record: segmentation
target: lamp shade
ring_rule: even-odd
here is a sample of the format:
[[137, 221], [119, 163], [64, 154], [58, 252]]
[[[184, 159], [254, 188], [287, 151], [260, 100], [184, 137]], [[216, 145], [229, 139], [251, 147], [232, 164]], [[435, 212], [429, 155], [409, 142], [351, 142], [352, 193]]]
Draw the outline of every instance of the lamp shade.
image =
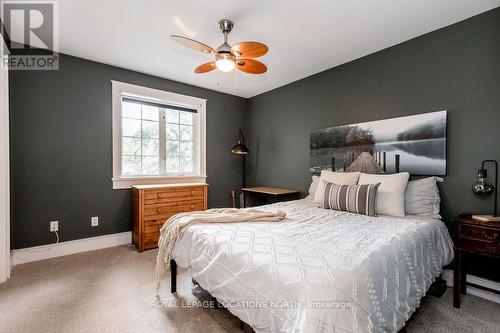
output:
[[247, 147], [240, 142], [239, 142], [231, 148], [231, 153], [241, 155], [245, 155], [249, 154], [249, 151]]
[[[481, 167], [478, 171], [478, 181], [473, 184], [472, 189], [473, 193], [481, 197], [485, 197], [490, 195], [494, 193], [494, 205], [493, 216], [483, 216], [485, 215], [473, 216], [476, 218], [482, 219], [486, 221], [500, 221], [500, 218], [497, 213], [498, 189], [498, 164], [496, 160], [484, 160], [481, 165]], [[495, 183], [494, 185], [487, 181], [487, 171], [485, 168], [485, 163], [490, 163], [494, 164], [495, 168]]]
[[473, 184], [472, 189], [472, 190], [476, 195], [485, 197], [494, 193], [495, 189], [494, 185], [488, 182], [487, 181], [487, 174], [486, 169], [482, 168], [478, 170], [478, 181]]
[[248, 155], [249, 153], [249, 149], [246, 147], [243, 133], [241, 129], [239, 131], [239, 139], [237, 144], [232, 147], [231, 152], [231, 153], [239, 155]]

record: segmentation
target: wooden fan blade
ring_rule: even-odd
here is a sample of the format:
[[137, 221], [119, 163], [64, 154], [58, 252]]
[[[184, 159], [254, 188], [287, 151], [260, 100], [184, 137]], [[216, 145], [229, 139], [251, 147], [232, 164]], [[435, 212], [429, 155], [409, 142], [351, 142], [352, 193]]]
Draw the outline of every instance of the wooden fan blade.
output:
[[211, 61], [211, 62], [206, 63], [199, 66], [193, 71], [198, 74], [199, 74], [208, 72], [213, 70], [216, 69], [215, 61]]
[[241, 42], [233, 46], [231, 50], [234, 54], [240, 57], [247, 58], [255, 58], [260, 57], [264, 55], [268, 52], [268, 47], [264, 44], [257, 42], [247, 41], [249, 42]]
[[200, 42], [197, 41], [189, 38], [176, 35], [171, 35], [170, 37], [175, 41], [183, 45], [195, 50], [202, 52], [211, 54], [215, 54], [215, 50], [209, 46]]
[[235, 63], [237, 64], [237, 68], [242, 71], [251, 74], [261, 74], [266, 72], [267, 70], [267, 66], [261, 62], [251, 59], [240, 59]]

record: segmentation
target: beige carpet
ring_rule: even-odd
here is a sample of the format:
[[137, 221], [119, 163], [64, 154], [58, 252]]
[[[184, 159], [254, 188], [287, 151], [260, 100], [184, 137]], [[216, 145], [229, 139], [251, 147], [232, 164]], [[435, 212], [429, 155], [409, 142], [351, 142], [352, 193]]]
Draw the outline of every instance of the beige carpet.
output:
[[[169, 293], [169, 283], [164, 283], [160, 292], [161, 300], [156, 298], [152, 280], [156, 251], [137, 252], [133, 246], [116, 247], [16, 266], [10, 280], [0, 286], [0, 332], [236, 332], [240, 331], [239, 321], [225, 310], [196, 307], [195, 301], [204, 298], [199, 295], [195, 296], [191, 293], [190, 279], [186, 271], [180, 271], [177, 297]], [[451, 289], [441, 299], [428, 296], [407, 332], [500, 332], [500, 305], [467, 295], [464, 299], [461, 310], [452, 308]], [[183, 304], [191, 308], [174, 308]]]

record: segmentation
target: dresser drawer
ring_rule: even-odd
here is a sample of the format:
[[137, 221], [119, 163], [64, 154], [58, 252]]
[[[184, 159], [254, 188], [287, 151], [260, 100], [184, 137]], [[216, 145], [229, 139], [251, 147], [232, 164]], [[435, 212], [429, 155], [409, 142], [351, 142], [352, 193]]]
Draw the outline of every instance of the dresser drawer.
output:
[[183, 211], [190, 211], [197, 207], [204, 204], [204, 200], [199, 198], [190, 198], [192, 199], [187, 199], [183, 201], [179, 201], [163, 203], [160, 203], [144, 205], [144, 215], [147, 216], [151, 215]]
[[161, 220], [145, 221], [144, 225], [144, 229], [143, 232], [147, 234], [148, 233], [150, 233], [159, 232], [163, 225], [165, 224], [166, 220], [167, 219], [159, 219]]
[[471, 239], [463, 238], [460, 242], [460, 248], [463, 250], [476, 253], [480, 253], [488, 255], [493, 255], [497, 256], [500, 255], [500, 244], [498, 243], [483, 241]]
[[159, 232], [155, 232], [153, 233], [149, 233], [143, 234], [143, 237], [144, 249], [149, 249], [158, 247], [158, 242], [160, 235], [160, 233]]
[[188, 201], [178, 205], [174, 206], [167, 207], [147, 208], [144, 209], [144, 214], [143, 218], [145, 222], [155, 220], [159, 220], [163, 219], [166, 220], [173, 215], [179, 213], [184, 212], [197, 211], [204, 210], [205, 204], [203, 201], [193, 202]]
[[144, 218], [144, 233], [157, 232], [169, 218], [178, 213], [194, 211], [203, 211], [206, 203], [202, 202], [195, 202], [189, 203], [189, 202], [184, 205], [178, 205], [174, 207], [165, 208], [163, 207], [159, 207], [154, 210], [150, 210], [149, 216], [145, 211]]
[[481, 240], [492, 242], [500, 243], [500, 231], [497, 229], [493, 229], [485, 227], [462, 225], [460, 229], [461, 237], [466, 238]]
[[196, 199], [200, 200], [204, 200], [205, 194], [205, 189], [202, 187], [198, 188], [191, 188], [181, 189], [173, 191], [146, 191], [144, 195], [144, 205], [158, 204], [165, 203], [181, 201]]

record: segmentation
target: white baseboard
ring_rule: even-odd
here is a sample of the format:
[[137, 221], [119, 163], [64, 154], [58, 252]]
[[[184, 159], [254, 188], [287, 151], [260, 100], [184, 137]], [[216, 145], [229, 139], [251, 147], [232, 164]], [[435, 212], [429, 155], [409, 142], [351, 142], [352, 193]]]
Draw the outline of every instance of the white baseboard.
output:
[[130, 244], [132, 241], [132, 231], [126, 232], [107, 235], [76, 240], [58, 243], [15, 250], [11, 250], [11, 261], [12, 265], [16, 265], [57, 257], [83, 252], [100, 249], [116, 246]]
[[[500, 283], [472, 275], [467, 274], [466, 278], [467, 282], [469, 282], [480, 286], [489, 288], [500, 292]], [[469, 286], [467, 286], [467, 293], [475, 296], [495, 302], [500, 304], [500, 295], [480, 289]], [[443, 272], [442, 276], [446, 283], [448, 287], [453, 287], [454, 283], [453, 278], [453, 270], [445, 269]]]

